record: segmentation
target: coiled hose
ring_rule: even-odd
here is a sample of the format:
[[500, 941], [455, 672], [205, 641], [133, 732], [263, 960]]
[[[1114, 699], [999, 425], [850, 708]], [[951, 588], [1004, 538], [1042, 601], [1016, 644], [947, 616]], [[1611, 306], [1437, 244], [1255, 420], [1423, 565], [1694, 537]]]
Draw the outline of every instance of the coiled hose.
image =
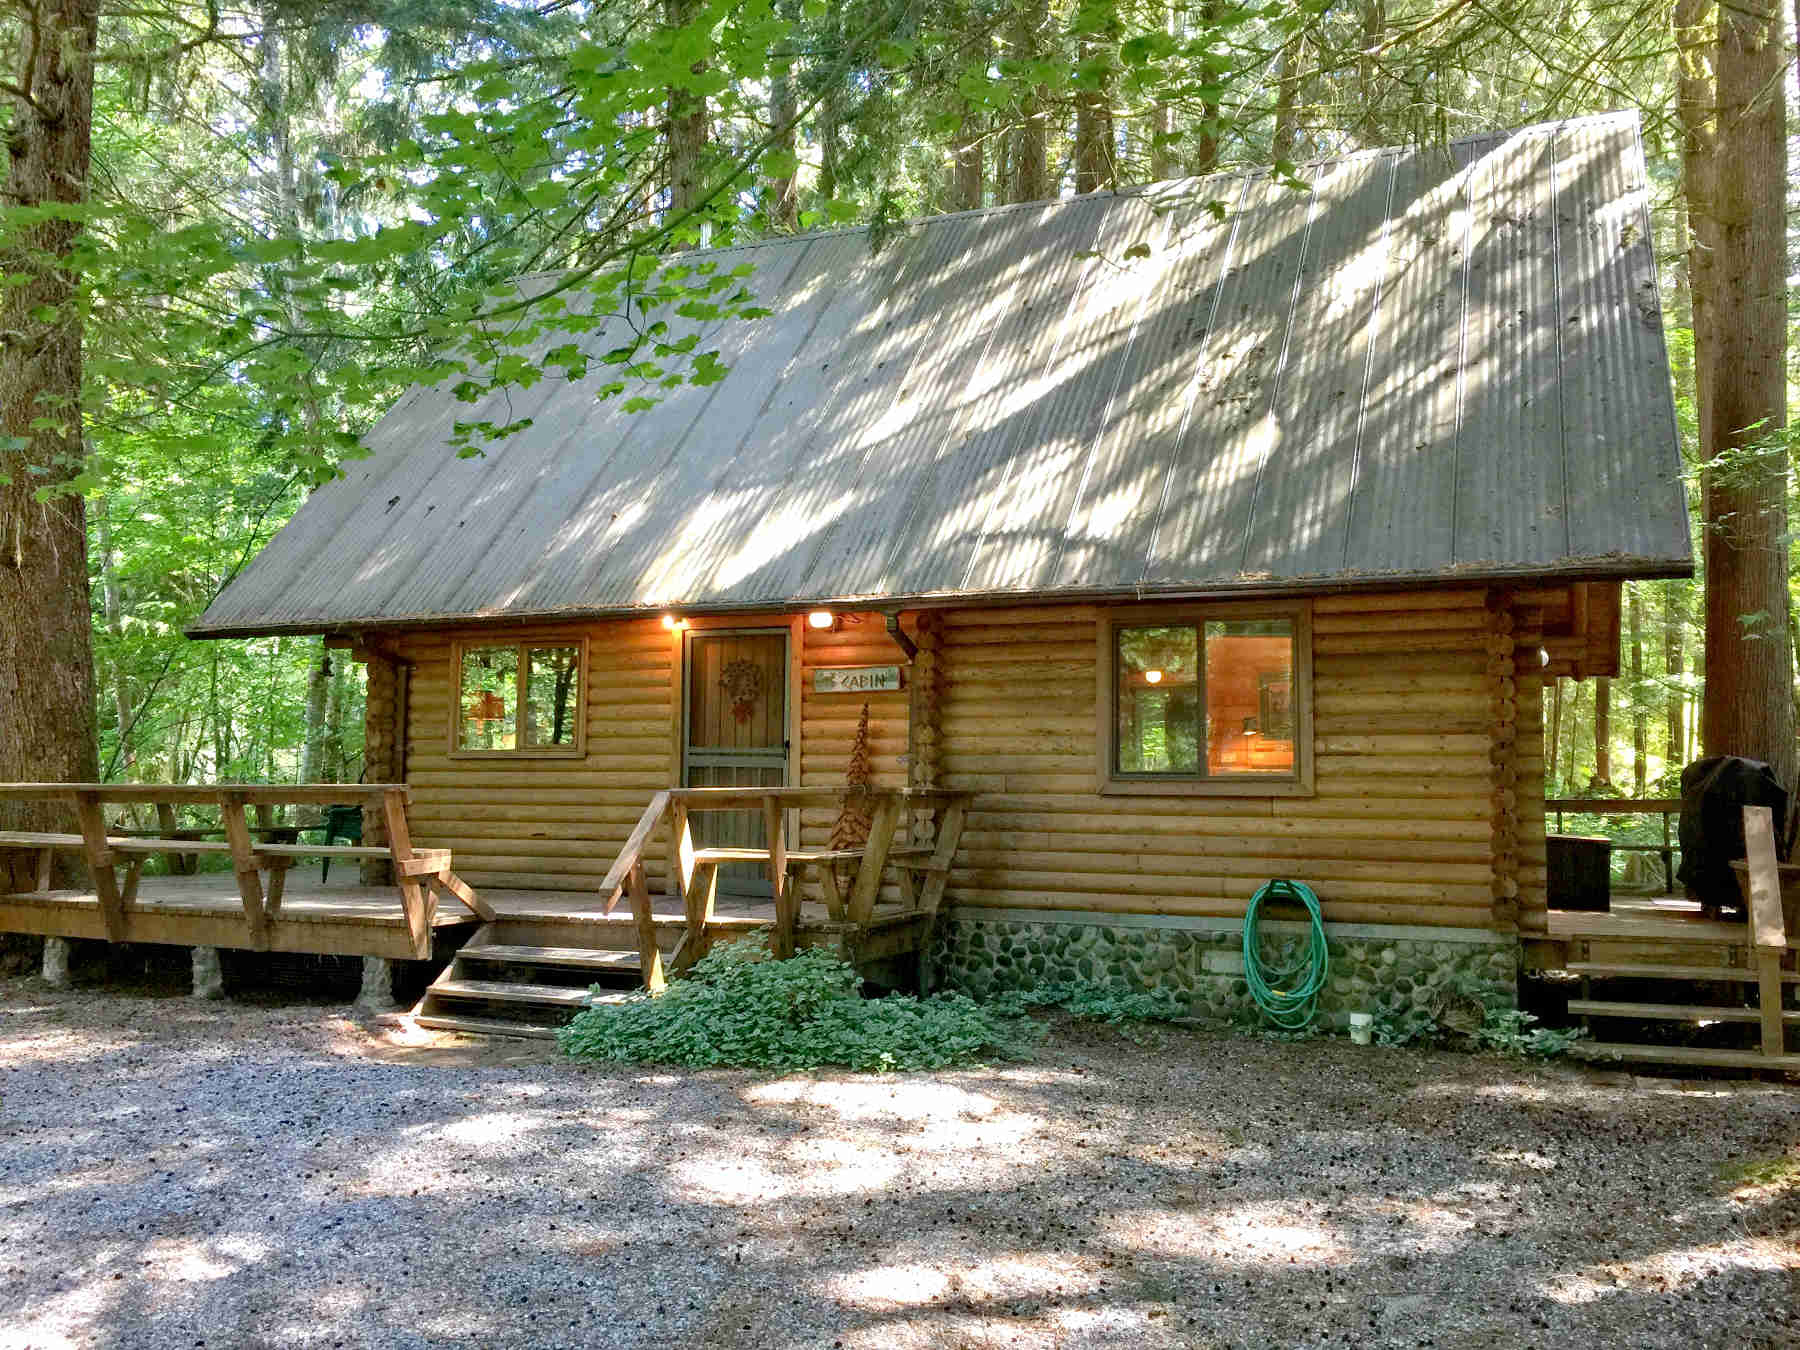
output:
[[[1283, 1030], [1298, 1031], [1309, 1025], [1316, 1014], [1317, 1000], [1328, 979], [1329, 955], [1317, 896], [1305, 884], [1278, 878], [1262, 886], [1250, 899], [1243, 922], [1242, 939], [1244, 976], [1253, 1000], [1270, 1021]], [[1310, 918], [1310, 933], [1307, 945], [1286, 964], [1272, 965], [1263, 962], [1258, 913], [1265, 900], [1285, 900], [1304, 906]]]

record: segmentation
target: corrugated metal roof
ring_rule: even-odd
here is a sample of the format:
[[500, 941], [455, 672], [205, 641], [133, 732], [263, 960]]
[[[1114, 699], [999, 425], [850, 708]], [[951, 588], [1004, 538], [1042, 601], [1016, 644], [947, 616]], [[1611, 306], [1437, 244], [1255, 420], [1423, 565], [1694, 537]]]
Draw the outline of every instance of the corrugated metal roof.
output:
[[[190, 631], [214, 635], [443, 620], [1056, 594], [1141, 595], [1388, 584], [1443, 578], [1676, 575], [1692, 566], [1636, 119], [1614, 114], [1463, 141], [1446, 151], [1377, 150], [1305, 167], [1306, 193], [1257, 175], [1221, 177], [938, 218], [909, 225], [877, 253], [859, 231], [790, 238], [718, 252], [756, 267], [749, 284], [774, 314], [710, 331], [732, 373], [635, 415], [558, 380], [470, 409], [441, 389], [410, 391], [367, 437], [373, 456], [317, 492]], [[445, 449], [453, 419], [532, 417], [531, 428], [467, 461]]]

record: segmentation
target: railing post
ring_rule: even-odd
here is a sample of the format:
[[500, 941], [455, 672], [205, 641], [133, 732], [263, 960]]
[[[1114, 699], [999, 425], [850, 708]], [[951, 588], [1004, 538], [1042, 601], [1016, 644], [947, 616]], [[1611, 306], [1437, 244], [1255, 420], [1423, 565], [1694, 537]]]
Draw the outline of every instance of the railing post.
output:
[[124, 906], [118, 889], [113, 854], [107, 843], [104, 816], [99, 800], [92, 793], [78, 792], [74, 794], [75, 808], [83, 839], [83, 851], [94, 883], [96, 896], [108, 938], [115, 942], [126, 941]]
[[405, 789], [391, 788], [381, 793], [380, 807], [394, 864], [395, 880], [400, 889], [403, 907], [415, 956], [419, 959], [429, 959], [431, 952], [432, 925], [435, 894], [417, 877], [398, 865], [413, 858], [409, 826], [405, 816]]
[[638, 941], [642, 975], [645, 989], [652, 994], [661, 994], [666, 986], [651, 900], [644, 869], [641, 862], [637, 862], [629, 870], [627, 884]]
[[1782, 991], [1781, 963], [1786, 947], [1779, 867], [1776, 857], [1772, 815], [1768, 807], [1745, 806], [1743, 812], [1748, 888], [1749, 927], [1754, 950], [1758, 987], [1762, 1054], [1768, 1057], [1782, 1056], [1785, 1050], [1781, 995]]
[[879, 798], [871, 822], [869, 835], [848, 903], [848, 917], [853, 923], [867, 923], [872, 917], [887, 859], [900, 816], [901, 798], [898, 793], [889, 792]]
[[234, 873], [249, 927], [251, 950], [266, 951], [269, 947], [268, 919], [264, 907], [260, 878], [246, 819], [244, 795], [238, 792], [222, 791], [218, 795], [222, 823], [231, 852]]
[[775, 912], [775, 925], [771, 941], [771, 953], [777, 960], [784, 960], [794, 956], [799, 904], [788, 883], [785, 832], [785, 816], [778, 796], [770, 795], [764, 799], [764, 822], [769, 851], [769, 872]]

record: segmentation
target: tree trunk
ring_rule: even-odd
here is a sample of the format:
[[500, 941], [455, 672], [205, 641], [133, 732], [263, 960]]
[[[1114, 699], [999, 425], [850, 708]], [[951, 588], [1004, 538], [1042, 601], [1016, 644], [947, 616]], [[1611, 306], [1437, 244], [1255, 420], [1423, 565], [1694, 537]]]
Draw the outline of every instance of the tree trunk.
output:
[[984, 200], [984, 152], [983, 127], [978, 114], [972, 106], [966, 104], [953, 145], [953, 159], [951, 209], [961, 211], [981, 208]]
[[1714, 73], [1715, 110], [1702, 198], [1688, 200], [1696, 241], [1692, 286], [1702, 397], [1701, 444], [1704, 459], [1707, 677], [1702, 708], [1702, 738], [1706, 755], [1736, 754], [1767, 761], [1791, 792], [1797, 763], [1788, 626], [1785, 452], [1774, 439], [1786, 422], [1785, 202], [1786, 160], [1781, 22], [1770, 0], [1720, 7]]
[[1668, 682], [1665, 711], [1668, 770], [1676, 773], [1686, 762], [1685, 703], [1687, 695], [1681, 678], [1684, 672], [1683, 648], [1684, 608], [1680, 603], [1680, 581], [1664, 582], [1664, 667]]
[[[1220, 154], [1221, 106], [1217, 96], [1204, 98], [1201, 107], [1201, 122], [1195, 131], [1195, 145], [1190, 171], [1197, 175], [1207, 175], [1216, 171]], [[1220, 21], [1220, 0], [1203, 0], [1197, 11], [1198, 19], [1203, 32], [1211, 34]], [[1206, 81], [1209, 87], [1223, 84], [1224, 76], [1214, 75]]]
[[1381, 112], [1381, 100], [1378, 85], [1380, 62], [1377, 51], [1385, 34], [1386, 20], [1383, 0], [1362, 0], [1361, 11], [1362, 27], [1358, 60], [1358, 84], [1360, 101], [1362, 105], [1358, 128], [1358, 137], [1365, 146], [1379, 146], [1387, 144], [1387, 128]]
[[1559, 760], [1560, 736], [1563, 711], [1563, 678], [1558, 676], [1551, 679], [1551, 709], [1547, 720], [1548, 732], [1545, 760], [1548, 777], [1558, 778], [1560, 769]]
[[1088, 193], [1115, 186], [1114, 132], [1109, 79], [1096, 88], [1085, 88], [1076, 93], [1075, 156], [1075, 189], [1077, 193]]
[[1595, 751], [1595, 768], [1591, 783], [1596, 787], [1612, 787], [1610, 746], [1611, 726], [1611, 680], [1605, 677], [1598, 677], [1595, 681], [1594, 743]]
[[[1010, 180], [1007, 186], [1006, 200], [1013, 203], [1046, 200], [1051, 194], [1047, 157], [1048, 91], [1041, 85], [1033, 87], [1020, 101], [1017, 122], [1011, 135]], [[1011, 39], [1014, 60], [1027, 61], [1040, 57], [1044, 31], [1048, 23], [1048, 0], [1031, 0], [1020, 6]]]
[[[774, 148], [792, 159], [797, 150], [798, 87], [792, 54], [777, 55], [770, 86], [770, 124], [777, 134]], [[769, 229], [792, 233], [798, 229], [798, 175], [797, 169], [769, 179], [765, 210]], [[777, 11], [788, 24], [781, 41], [788, 53], [799, 40], [799, 5], [793, 0], [786, 0]]]
[[1271, 148], [1272, 158], [1278, 161], [1292, 161], [1298, 152], [1300, 137], [1299, 110], [1299, 91], [1304, 78], [1305, 40], [1304, 35], [1296, 34], [1282, 49], [1277, 65], [1277, 87]]
[[1628, 621], [1630, 648], [1630, 710], [1633, 744], [1633, 797], [1640, 799], [1645, 798], [1647, 782], [1647, 715], [1644, 696], [1643, 675], [1643, 646], [1640, 598], [1636, 586], [1629, 586]]
[[123, 631], [123, 605], [117, 571], [117, 554], [112, 541], [108, 498], [101, 496], [95, 499], [94, 507], [101, 586], [103, 622], [116, 647], [109, 674], [119, 740], [118, 764], [124, 769], [126, 778], [130, 779], [136, 755], [131, 739], [133, 715], [127, 671], [122, 659]]
[[[74, 302], [76, 279], [65, 266], [81, 229], [76, 221], [50, 218], [16, 226], [0, 264], [11, 282], [0, 299], [0, 537], [0, 781], [92, 781], [98, 774], [85, 514], [82, 496], [66, 491], [38, 500], [39, 491], [65, 482], [79, 471], [83, 459], [81, 318]], [[36, 10], [41, 40], [31, 44], [32, 65], [15, 71], [3, 206], [8, 210], [84, 202], [89, 173], [98, 0], [41, 0]], [[66, 825], [66, 809], [47, 802], [0, 803], [0, 820], [16, 829]]]
[[306, 689], [305, 715], [300, 782], [307, 783], [324, 781], [323, 756], [328, 728], [327, 705], [331, 675], [330, 657], [322, 637], [317, 640], [319, 647], [317, 660], [310, 663]]
[[[705, 197], [702, 163], [708, 136], [708, 113], [705, 99], [685, 88], [669, 86], [667, 90], [666, 117], [665, 123], [669, 214], [672, 219], [682, 217], [699, 206]], [[672, 27], [681, 27], [695, 20], [701, 9], [698, 0], [665, 0], [665, 20]], [[705, 62], [693, 66], [694, 74], [705, 70]]]

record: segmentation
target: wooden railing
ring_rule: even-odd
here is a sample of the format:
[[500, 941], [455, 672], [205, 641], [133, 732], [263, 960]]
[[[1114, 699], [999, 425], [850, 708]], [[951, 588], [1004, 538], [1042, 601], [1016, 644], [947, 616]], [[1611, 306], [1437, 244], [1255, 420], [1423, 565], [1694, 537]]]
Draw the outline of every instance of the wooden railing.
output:
[[[52, 856], [58, 850], [81, 851], [88, 865], [107, 937], [114, 941], [127, 941], [127, 911], [135, 904], [145, 856], [159, 853], [189, 856], [205, 853], [229, 853], [253, 951], [268, 949], [270, 925], [279, 918], [287, 870], [302, 857], [374, 858], [390, 861], [414, 953], [429, 956], [437, 890], [441, 890], [481, 918], [492, 921], [495, 912], [451, 871], [451, 850], [413, 848], [405, 810], [411, 789], [402, 784], [202, 785], [0, 783], [0, 800], [51, 800], [72, 805], [79, 824], [79, 834], [22, 831], [0, 832], [0, 848], [34, 853], [36, 889], [49, 888]], [[245, 814], [247, 807], [287, 805], [360, 804], [384, 821], [387, 846], [327, 845], [258, 842]], [[107, 804], [154, 805], [160, 821], [174, 822], [176, 805], [206, 805], [219, 810], [224, 842], [192, 838], [196, 831], [172, 831], [169, 836], [108, 833], [103, 808]]]
[[1662, 843], [1658, 844], [1612, 843], [1613, 851], [1651, 853], [1660, 856], [1663, 865], [1666, 893], [1674, 893], [1674, 870], [1673, 861], [1676, 845], [1671, 836], [1670, 817], [1680, 814], [1683, 804], [1680, 798], [1658, 799], [1563, 798], [1545, 800], [1546, 811], [1554, 816], [1555, 832], [1562, 833], [1564, 813], [1607, 816], [1660, 815]]
[[[793, 954], [800, 907], [794, 872], [807, 865], [818, 868], [831, 919], [866, 925], [873, 916], [886, 867], [898, 864], [902, 890], [909, 907], [932, 917], [940, 904], [966, 820], [970, 794], [935, 790], [873, 789], [860, 794], [872, 817], [866, 845], [856, 850], [802, 850], [788, 847], [785, 813], [793, 808], [841, 808], [850, 789], [785, 788], [670, 788], [655, 794], [599, 887], [609, 912], [624, 895], [630, 898], [648, 988], [659, 989], [664, 979], [643, 858], [659, 829], [668, 824], [672, 884], [684, 903], [684, 936], [670, 965], [679, 971], [705, 955], [716, 896], [719, 866], [737, 862], [763, 863], [767, 870], [776, 912], [770, 948], [779, 959]], [[763, 848], [696, 848], [689, 818], [697, 811], [753, 810], [762, 812], [767, 843]], [[934, 825], [929, 847], [895, 846], [894, 837], [904, 818], [915, 812], [931, 812]], [[847, 889], [838, 887], [837, 867], [854, 868]]]
[[1765, 1058], [1785, 1055], [1785, 1021], [1782, 1004], [1783, 966], [1788, 940], [1784, 915], [1783, 893], [1784, 881], [1791, 887], [1800, 886], [1800, 867], [1785, 867], [1778, 863], [1772, 815], [1768, 807], [1743, 807], [1744, 831], [1747, 854], [1744, 876], [1750, 934], [1757, 981], [1760, 1022], [1760, 1046]]

